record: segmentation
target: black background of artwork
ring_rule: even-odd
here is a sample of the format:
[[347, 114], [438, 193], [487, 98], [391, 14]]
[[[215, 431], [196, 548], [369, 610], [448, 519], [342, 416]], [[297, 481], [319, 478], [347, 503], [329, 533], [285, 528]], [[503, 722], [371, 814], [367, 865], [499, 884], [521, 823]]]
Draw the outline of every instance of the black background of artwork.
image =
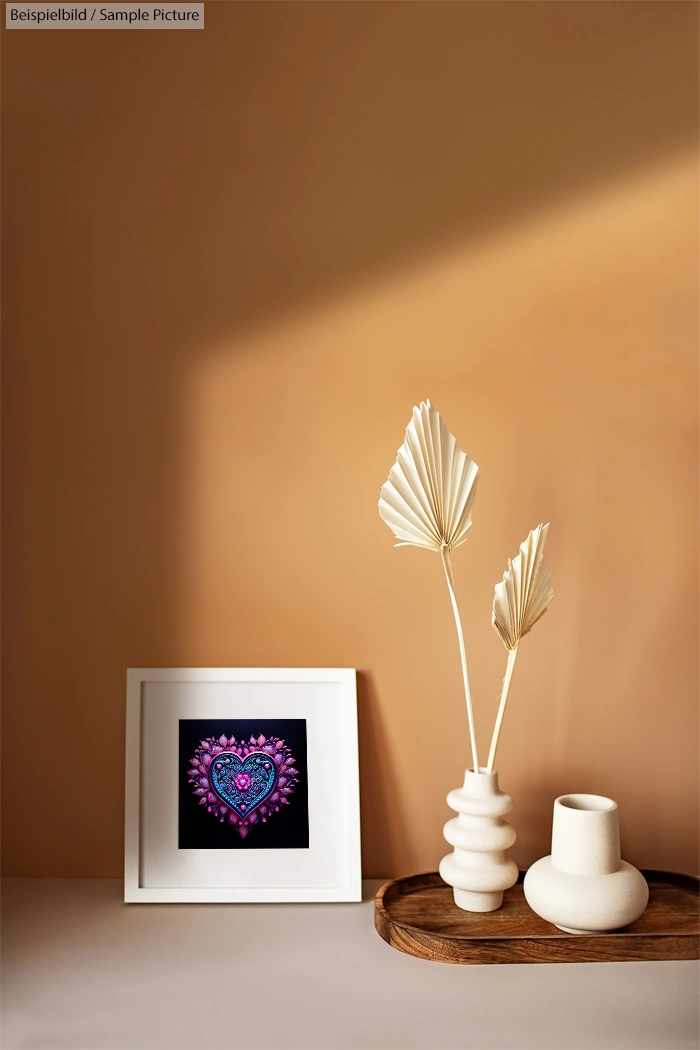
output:
[[[216, 849], [244, 849], [309, 848], [306, 719], [180, 719], [179, 727], [179, 848]], [[260, 818], [244, 840], [227, 819], [222, 823], [200, 803], [188, 779], [188, 771], [191, 767], [190, 761], [201, 741], [211, 736], [218, 737], [223, 734], [248, 741], [251, 735], [277, 736], [290, 747], [300, 778], [289, 798], [289, 804], [270, 816], [264, 824]]]

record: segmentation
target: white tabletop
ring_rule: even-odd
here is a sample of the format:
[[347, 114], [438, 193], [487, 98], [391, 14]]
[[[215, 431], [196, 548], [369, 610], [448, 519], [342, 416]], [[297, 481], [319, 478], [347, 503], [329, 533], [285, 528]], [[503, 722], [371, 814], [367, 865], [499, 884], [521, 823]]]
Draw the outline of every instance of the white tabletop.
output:
[[403, 955], [385, 944], [374, 931], [372, 896], [380, 882], [368, 882], [363, 904], [229, 905], [123, 905], [120, 880], [3, 880], [3, 1050], [260, 1050], [337, 1050], [444, 1050], [530, 1050], [697, 1049], [700, 1039], [698, 1020], [698, 962], [467, 966], [431, 963]]

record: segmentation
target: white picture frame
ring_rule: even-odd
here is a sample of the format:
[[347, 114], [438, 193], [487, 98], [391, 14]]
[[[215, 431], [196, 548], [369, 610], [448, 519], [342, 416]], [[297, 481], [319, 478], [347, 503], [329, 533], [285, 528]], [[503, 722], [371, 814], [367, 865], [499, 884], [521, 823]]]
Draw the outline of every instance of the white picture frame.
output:
[[[132, 668], [127, 671], [125, 860], [124, 899], [126, 903], [296, 902], [361, 901], [360, 821], [356, 680], [355, 669], [299, 668]], [[308, 846], [302, 849], [181, 849], [178, 810], [183, 774], [180, 752], [181, 721], [191, 719], [304, 719], [308, 767]], [[203, 810], [203, 820], [212, 814]]]

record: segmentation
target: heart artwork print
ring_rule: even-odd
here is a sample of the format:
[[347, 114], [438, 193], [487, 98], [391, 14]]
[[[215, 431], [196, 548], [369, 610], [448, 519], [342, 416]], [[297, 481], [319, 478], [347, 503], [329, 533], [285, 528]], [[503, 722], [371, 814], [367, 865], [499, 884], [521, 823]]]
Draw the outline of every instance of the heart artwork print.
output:
[[252, 734], [248, 740], [237, 740], [235, 736], [228, 737], [223, 733], [217, 738], [213, 736], [201, 740], [190, 761], [189, 779], [194, 795], [199, 797], [200, 804], [221, 823], [228, 822], [244, 839], [255, 825], [272, 820], [282, 807], [290, 804], [290, 798], [300, 777], [290, 747], [279, 737]]

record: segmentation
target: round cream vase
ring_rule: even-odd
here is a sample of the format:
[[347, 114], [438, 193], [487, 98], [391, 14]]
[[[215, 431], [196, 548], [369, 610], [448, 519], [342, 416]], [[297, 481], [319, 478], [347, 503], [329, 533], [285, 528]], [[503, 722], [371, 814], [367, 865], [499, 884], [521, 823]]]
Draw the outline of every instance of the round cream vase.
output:
[[641, 916], [647, 905], [649, 892], [646, 880], [636, 868], [621, 859], [618, 806], [612, 799], [590, 794], [571, 794], [557, 798], [554, 803], [551, 855], [540, 859], [529, 868], [524, 879], [524, 895], [533, 911], [565, 932], [577, 934], [608, 932], [627, 926]]

